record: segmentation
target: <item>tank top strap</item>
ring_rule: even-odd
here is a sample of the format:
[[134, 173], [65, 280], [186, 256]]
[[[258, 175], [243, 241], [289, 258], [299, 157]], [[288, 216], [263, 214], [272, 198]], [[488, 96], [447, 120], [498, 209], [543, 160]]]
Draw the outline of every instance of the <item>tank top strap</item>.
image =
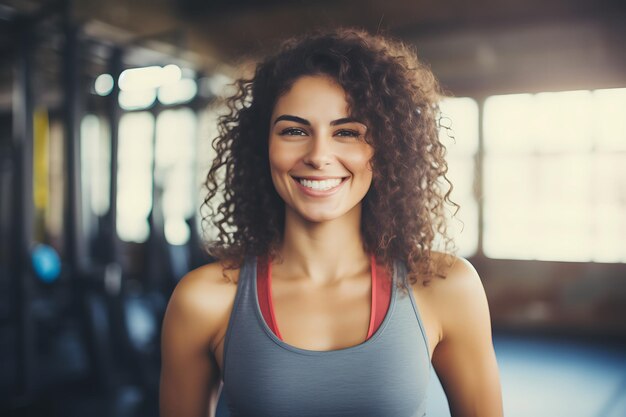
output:
[[244, 258], [240, 271], [237, 284], [237, 288], [224, 340], [224, 374], [221, 378], [225, 379], [226, 370], [227, 368], [226, 363], [228, 355], [230, 341], [232, 337], [233, 329], [238, 325], [237, 320], [245, 320], [247, 315], [252, 309], [250, 303], [250, 299], [254, 294], [253, 280], [256, 276], [256, 257], [248, 255]]

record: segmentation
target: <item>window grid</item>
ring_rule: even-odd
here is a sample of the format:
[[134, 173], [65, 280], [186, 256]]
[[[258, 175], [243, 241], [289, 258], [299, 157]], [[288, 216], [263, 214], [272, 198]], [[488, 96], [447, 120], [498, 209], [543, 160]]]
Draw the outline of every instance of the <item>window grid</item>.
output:
[[485, 135], [483, 180], [485, 185], [484, 200], [484, 249], [487, 256], [494, 258], [527, 259], [581, 262], [626, 262], [626, 249], [619, 243], [626, 230], [626, 89], [529, 94], [490, 97], [486, 100], [482, 117]]

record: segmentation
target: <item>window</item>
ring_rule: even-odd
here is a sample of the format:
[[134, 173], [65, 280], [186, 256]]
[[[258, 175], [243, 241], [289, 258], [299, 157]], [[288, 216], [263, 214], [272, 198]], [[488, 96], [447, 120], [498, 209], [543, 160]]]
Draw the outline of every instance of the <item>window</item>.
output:
[[148, 112], [135, 112], [124, 114], [121, 119], [119, 129], [118, 170], [118, 184], [117, 235], [124, 241], [142, 243], [146, 241], [149, 235], [148, 215], [152, 206], [152, 169], [154, 126], [154, 117]]
[[103, 217], [109, 209], [110, 203], [109, 199], [110, 187], [110, 136], [107, 123], [103, 123], [101, 118], [94, 114], [86, 114], [81, 121], [81, 176], [83, 225], [84, 231], [90, 234], [95, 234], [97, 227], [96, 217]]
[[620, 244], [626, 230], [626, 89], [609, 90], [583, 91], [493, 96], [486, 100], [484, 108], [484, 251], [488, 257], [499, 258], [574, 261], [626, 262], [626, 245]]
[[82, 179], [83, 183], [82, 187], [86, 205], [85, 208], [89, 207], [90, 211], [98, 216], [103, 216], [109, 210], [110, 168], [110, 137], [106, 123], [102, 123], [102, 119], [93, 114], [88, 114], [83, 119], [81, 125], [81, 148], [82, 168], [83, 172]]
[[196, 117], [192, 110], [185, 108], [166, 110], [159, 114], [156, 125], [155, 174], [155, 183], [162, 190], [161, 203], [163, 211], [165, 237], [169, 244], [176, 245], [186, 244], [190, 237], [190, 230], [186, 220], [194, 214], [195, 192], [194, 182], [195, 178], [195, 161], [196, 157], [194, 150], [196, 143]]

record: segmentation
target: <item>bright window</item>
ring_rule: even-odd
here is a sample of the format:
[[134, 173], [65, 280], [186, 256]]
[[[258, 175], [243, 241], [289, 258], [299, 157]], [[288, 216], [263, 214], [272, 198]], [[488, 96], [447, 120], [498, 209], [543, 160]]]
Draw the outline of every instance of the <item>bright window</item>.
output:
[[149, 227], [148, 218], [152, 205], [152, 168], [153, 152], [154, 118], [149, 112], [134, 112], [123, 115], [120, 121], [119, 130], [118, 171], [117, 234], [124, 241], [142, 243], [146, 241], [149, 235]]
[[81, 154], [82, 162], [81, 167], [83, 172], [82, 179], [82, 184], [83, 196], [85, 200], [85, 209], [89, 208], [90, 212], [98, 216], [104, 216], [109, 209], [110, 171], [110, 137], [107, 125], [102, 119], [93, 114], [88, 114], [83, 119], [81, 123]]
[[96, 234], [98, 227], [97, 218], [103, 216], [108, 212], [110, 204], [109, 198], [110, 192], [110, 136], [107, 123], [101, 118], [94, 114], [86, 114], [81, 121], [81, 140], [80, 144], [81, 158], [81, 187], [83, 231], [90, 236]]
[[486, 255], [493, 258], [526, 259], [588, 262], [626, 262], [626, 246], [621, 242], [626, 233], [626, 89], [584, 91], [494, 96], [486, 99], [484, 111], [484, 250]]
[[186, 244], [190, 237], [190, 230], [186, 220], [194, 215], [195, 191], [194, 183], [195, 177], [195, 161], [196, 157], [194, 150], [196, 143], [196, 116], [190, 109], [186, 108], [163, 111], [158, 117], [156, 125], [155, 182], [162, 189], [161, 202], [164, 217], [165, 237], [170, 244], [179, 245]]

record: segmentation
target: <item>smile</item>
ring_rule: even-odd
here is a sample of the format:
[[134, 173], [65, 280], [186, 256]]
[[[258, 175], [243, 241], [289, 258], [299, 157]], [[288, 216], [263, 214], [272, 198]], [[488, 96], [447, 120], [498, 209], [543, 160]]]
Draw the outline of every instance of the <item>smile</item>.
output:
[[308, 191], [307, 195], [308, 194], [326, 194], [331, 193], [339, 188], [347, 177], [343, 178], [314, 179], [304, 178], [300, 178], [292, 177], [296, 182], [304, 191]]
[[338, 178], [336, 179], [332, 179], [317, 181], [319, 180], [313, 180], [301, 179], [297, 180], [304, 186], [311, 189], [316, 190], [328, 190], [333, 188], [339, 185], [342, 181], [342, 179]]

